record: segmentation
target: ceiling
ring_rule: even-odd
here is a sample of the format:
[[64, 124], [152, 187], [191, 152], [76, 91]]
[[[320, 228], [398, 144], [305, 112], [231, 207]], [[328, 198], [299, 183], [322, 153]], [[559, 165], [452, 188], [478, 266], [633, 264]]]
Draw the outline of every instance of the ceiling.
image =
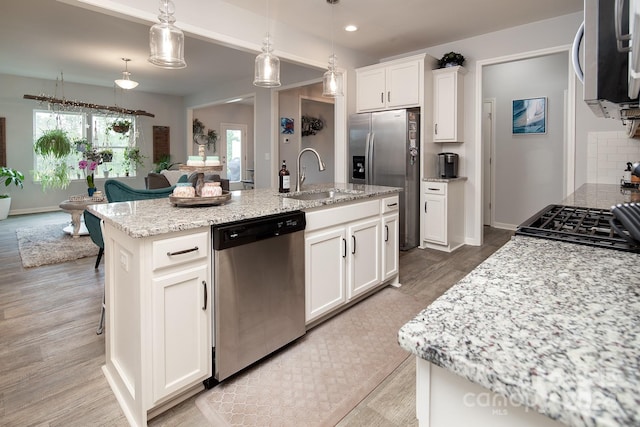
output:
[[[133, 22], [52, 0], [2, 0], [3, 5], [0, 20], [0, 73], [55, 80], [63, 73], [64, 81], [113, 87], [113, 80], [120, 77], [124, 67], [123, 56], [132, 59], [128, 66], [133, 78], [141, 83], [135, 90], [181, 96], [196, 93], [207, 85], [246, 78], [252, 79], [255, 54], [235, 50], [196, 38], [186, 37], [185, 52], [188, 68], [181, 70], [164, 70], [147, 63], [149, 25]], [[397, 55], [498, 30], [580, 11], [583, 7], [583, 0], [446, 0], [393, 0], [343, 0], [332, 7], [324, 0], [269, 0], [269, 18], [326, 40], [331, 40], [330, 26], [333, 21], [335, 43], [380, 58]], [[263, 16], [267, 14], [267, 2], [263, 0], [222, 0], [235, 6]], [[360, 29], [349, 34], [341, 29], [347, 24], [356, 24]], [[290, 67], [300, 67], [283, 61], [281, 74], [285, 75]], [[184, 0], [176, 2], [176, 17]]]

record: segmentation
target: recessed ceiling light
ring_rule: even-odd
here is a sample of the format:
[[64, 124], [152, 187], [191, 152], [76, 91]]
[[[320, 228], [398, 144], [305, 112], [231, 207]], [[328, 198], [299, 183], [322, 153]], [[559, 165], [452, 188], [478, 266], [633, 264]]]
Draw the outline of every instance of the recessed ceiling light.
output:
[[353, 32], [358, 30], [358, 27], [354, 25], [348, 25], [343, 29], [348, 32]]

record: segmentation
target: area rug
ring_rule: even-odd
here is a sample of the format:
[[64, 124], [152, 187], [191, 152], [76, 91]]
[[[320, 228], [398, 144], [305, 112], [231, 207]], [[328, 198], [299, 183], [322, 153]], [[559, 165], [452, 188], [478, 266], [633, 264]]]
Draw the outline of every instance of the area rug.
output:
[[82, 236], [75, 238], [65, 233], [62, 229], [68, 224], [55, 224], [51, 225], [44, 225], [26, 228], [20, 228], [16, 229], [16, 233], [18, 241], [18, 248], [22, 261], [22, 265], [26, 268], [65, 262], [91, 256], [97, 256], [99, 249], [92, 241], [89, 236]]
[[213, 426], [333, 426], [347, 414], [410, 355], [397, 345], [397, 334], [400, 327], [424, 308], [411, 297], [394, 288], [387, 287], [344, 312], [311, 330], [296, 342], [237, 376], [222, 382], [196, 399], [196, 405]]

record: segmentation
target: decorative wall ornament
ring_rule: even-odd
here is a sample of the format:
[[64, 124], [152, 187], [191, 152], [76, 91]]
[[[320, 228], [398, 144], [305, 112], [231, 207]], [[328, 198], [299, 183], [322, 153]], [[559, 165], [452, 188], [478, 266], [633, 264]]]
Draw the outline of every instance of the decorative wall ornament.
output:
[[324, 126], [324, 122], [320, 119], [307, 116], [302, 116], [302, 129], [301, 133], [303, 137], [305, 136], [314, 135], [318, 132], [322, 130]]
[[284, 134], [293, 134], [294, 132], [294, 119], [290, 118], [283, 117], [280, 119], [280, 123], [281, 133]]

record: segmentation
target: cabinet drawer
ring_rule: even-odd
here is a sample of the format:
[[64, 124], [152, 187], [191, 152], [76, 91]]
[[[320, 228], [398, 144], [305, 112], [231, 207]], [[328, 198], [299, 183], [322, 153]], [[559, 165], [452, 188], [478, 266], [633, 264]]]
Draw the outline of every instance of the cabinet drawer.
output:
[[388, 197], [381, 200], [382, 206], [381, 204], [383, 214], [386, 213], [396, 211], [400, 210], [399, 209], [399, 197], [397, 196], [391, 196], [393, 197]]
[[201, 233], [191, 234], [177, 237], [159, 240], [153, 242], [153, 270], [178, 265], [207, 257], [208, 245], [210, 245], [207, 231]]
[[426, 194], [431, 194], [446, 195], [447, 191], [447, 182], [423, 182], [423, 192]]
[[348, 222], [380, 214], [380, 199], [364, 201], [338, 207], [330, 208], [324, 208], [305, 213], [306, 225], [306, 231], [318, 229]]

